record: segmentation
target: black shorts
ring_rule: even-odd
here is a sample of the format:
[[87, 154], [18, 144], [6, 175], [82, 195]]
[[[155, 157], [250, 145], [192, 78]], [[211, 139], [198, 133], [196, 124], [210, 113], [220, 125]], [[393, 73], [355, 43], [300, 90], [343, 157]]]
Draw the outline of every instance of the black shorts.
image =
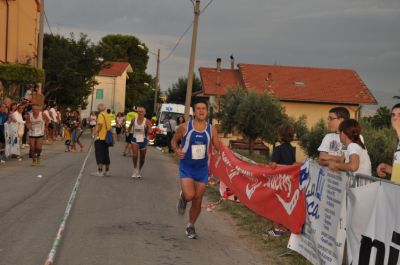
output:
[[122, 127], [116, 127], [116, 132], [117, 134], [121, 134], [122, 130]]
[[0, 143], [5, 144], [5, 137], [4, 130], [0, 130]]
[[109, 165], [110, 164], [109, 149], [108, 145], [106, 144], [105, 140], [97, 140], [94, 142], [96, 163], [99, 164]]
[[126, 143], [131, 143], [132, 138], [133, 136], [133, 134], [128, 134], [130, 135], [126, 136]]

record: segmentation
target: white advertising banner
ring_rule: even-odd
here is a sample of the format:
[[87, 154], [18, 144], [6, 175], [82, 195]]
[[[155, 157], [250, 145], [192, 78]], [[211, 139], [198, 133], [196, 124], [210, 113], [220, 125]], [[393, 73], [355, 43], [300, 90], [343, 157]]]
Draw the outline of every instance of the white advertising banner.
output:
[[324, 167], [319, 166], [315, 161], [306, 161], [301, 169], [300, 180], [301, 187], [306, 190], [306, 210], [307, 208], [306, 221], [302, 233], [298, 235], [292, 234], [287, 247], [302, 255], [315, 265], [333, 265], [342, 264], [343, 253], [346, 234], [346, 210], [345, 203], [347, 176], [345, 172], [334, 172]]
[[400, 199], [400, 187], [393, 184], [382, 182], [377, 182], [360, 187], [349, 189], [348, 194], [348, 222], [347, 235], [349, 259], [349, 264], [358, 265], [396, 265], [400, 264], [399, 260], [400, 244], [400, 211], [399, 207]]

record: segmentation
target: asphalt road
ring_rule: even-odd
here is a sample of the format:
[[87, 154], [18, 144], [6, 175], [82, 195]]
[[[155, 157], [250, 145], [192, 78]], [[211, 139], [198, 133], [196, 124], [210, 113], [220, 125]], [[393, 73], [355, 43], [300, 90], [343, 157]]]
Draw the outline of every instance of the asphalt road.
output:
[[[55, 260], [56, 265], [104, 265], [141, 264], [146, 265], [199, 264], [266, 264], [263, 256], [243, 233], [238, 230], [233, 221], [227, 214], [217, 211], [209, 212], [203, 211], [196, 225], [199, 238], [193, 241], [186, 237], [184, 231], [188, 216], [178, 216], [175, 208], [179, 189], [178, 169], [174, 158], [149, 146], [147, 160], [143, 170], [143, 179], [130, 179], [133, 167], [130, 157], [122, 157], [123, 143], [119, 143], [111, 149], [111, 177], [94, 177], [89, 174], [96, 170], [94, 155], [92, 150], [81, 180], [80, 186]], [[27, 157], [23, 162], [9, 161], [0, 167], [0, 265], [21, 265], [44, 264], [51, 247], [64, 213], [68, 200], [85, 157], [87, 153], [64, 153], [63, 142], [59, 141], [51, 145], [45, 145], [44, 160], [41, 166], [31, 166]], [[87, 135], [84, 140], [86, 147], [91, 143]]]

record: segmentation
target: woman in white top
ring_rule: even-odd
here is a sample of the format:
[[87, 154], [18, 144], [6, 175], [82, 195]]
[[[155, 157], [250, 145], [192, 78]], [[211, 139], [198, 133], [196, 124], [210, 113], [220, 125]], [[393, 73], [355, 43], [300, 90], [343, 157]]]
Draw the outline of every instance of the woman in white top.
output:
[[91, 133], [93, 139], [95, 135], [97, 121], [97, 117], [95, 113], [93, 111], [90, 113], [89, 120], [89, 125], [91, 129]]
[[26, 121], [26, 125], [29, 130], [29, 134], [30, 152], [32, 159], [32, 165], [39, 164], [41, 160], [41, 156], [42, 148], [43, 138], [45, 134], [45, 129], [46, 125], [50, 122], [49, 118], [42, 113], [40, 106], [36, 105], [32, 105], [32, 110], [27, 116]]
[[361, 129], [360, 125], [357, 121], [353, 119], [349, 119], [342, 122], [339, 127], [340, 139], [343, 144], [347, 147], [347, 152], [348, 156], [345, 162], [335, 162], [331, 161], [329, 164], [329, 168], [333, 170], [337, 170], [350, 171], [356, 174], [358, 173], [371, 176], [371, 163], [369, 155], [367, 150], [360, 137]]

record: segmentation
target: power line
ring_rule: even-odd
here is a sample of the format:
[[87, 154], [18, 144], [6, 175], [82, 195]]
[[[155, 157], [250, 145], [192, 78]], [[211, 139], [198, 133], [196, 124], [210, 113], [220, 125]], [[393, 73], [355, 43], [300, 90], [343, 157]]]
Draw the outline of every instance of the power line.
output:
[[45, 11], [43, 10], [46, 22], [47, 25], [51, 34], [52, 36], [53, 34], [53, 33], [50, 26], [47, 16]]
[[178, 46], [180, 42], [182, 39], [191, 28], [193, 25], [193, 20], [191, 23], [185, 31], [180, 37], [175, 45], [169, 54], [162, 60], [161, 59], [161, 63], [165, 62], [174, 52]]
[[[193, 25], [194, 21], [192, 21], [190, 25], [188, 27], [180, 37], [177, 42], [172, 49], [168, 55], [163, 59], [162, 59], [160, 63], [162, 63], [166, 61], [174, 52], [180, 43], [183, 38], [191, 28]], [[214, 0], [210, 0], [206, 5], [200, 12], [201, 13], [203, 13], [211, 4]], [[193, 0], [191, 0], [193, 4], [194, 6], [194, 4]]]
[[206, 5], [201, 11], [202, 14], [210, 5], [211, 5], [214, 0], [210, 0]]

